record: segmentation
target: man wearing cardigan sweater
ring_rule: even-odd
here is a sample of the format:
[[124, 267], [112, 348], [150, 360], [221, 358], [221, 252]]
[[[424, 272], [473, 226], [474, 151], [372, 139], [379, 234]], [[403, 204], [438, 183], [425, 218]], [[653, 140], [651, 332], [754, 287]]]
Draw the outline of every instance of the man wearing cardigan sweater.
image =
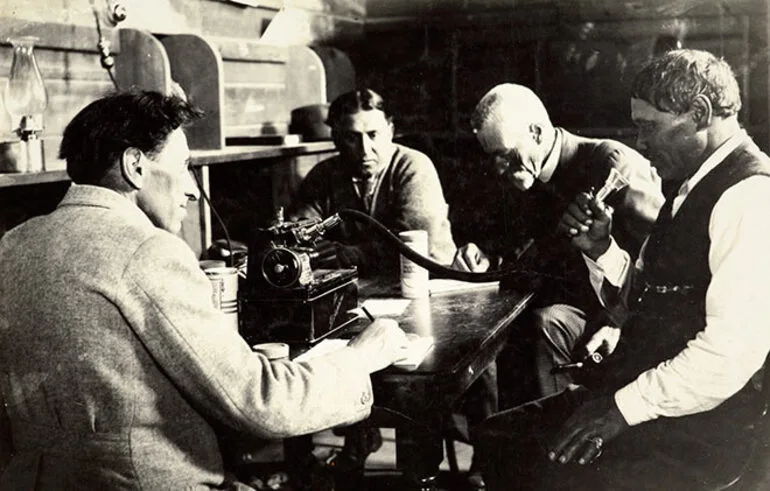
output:
[[648, 155], [663, 179], [673, 184], [653, 230], [635, 264], [610, 236], [611, 211], [589, 194], [579, 195], [561, 221], [560, 228], [583, 253], [597, 294], [608, 308], [619, 301], [628, 312], [617, 344], [607, 359], [583, 375], [584, 385], [490, 418], [478, 430], [477, 437], [485, 458], [489, 490], [518, 488], [560, 490], [658, 489], [677, 490], [719, 489], [734, 479], [752, 452], [752, 429], [760, 415], [759, 393], [752, 381], [770, 350], [770, 307], [765, 297], [770, 288], [770, 219], [770, 160], [741, 129], [737, 117], [741, 104], [737, 81], [727, 63], [704, 51], [675, 50], [650, 62], [633, 80], [631, 114], [639, 130], [638, 146]]
[[[551, 374], [553, 366], [571, 362], [575, 347], [585, 340], [586, 319], [593, 317], [600, 308], [591, 287], [585, 265], [579, 254], [563, 238], [555, 236], [556, 227], [566, 207], [578, 193], [601, 187], [612, 169], [618, 171], [630, 185], [608, 199], [617, 211], [613, 235], [624, 248], [635, 254], [649, 231], [663, 202], [659, 179], [646, 160], [638, 152], [616, 141], [581, 137], [553, 125], [543, 104], [536, 94], [524, 86], [508, 83], [495, 86], [478, 102], [471, 120], [471, 125], [481, 146], [492, 158], [494, 168], [506, 185], [521, 191], [510, 198], [517, 205], [515, 210], [506, 208], [507, 227], [514, 237], [502, 238], [508, 250], [500, 251], [496, 260], [490, 253], [490, 258], [472, 242], [457, 251], [453, 266], [459, 270], [482, 271], [505, 262], [501, 267], [513, 266], [546, 274], [548, 279], [541, 282], [532, 319], [535, 329], [538, 379], [542, 395], [557, 393], [572, 381], [568, 373]], [[529, 240], [535, 241], [520, 258], [517, 251]]]
[[[330, 105], [327, 123], [331, 126], [333, 139], [339, 155], [321, 162], [310, 171], [300, 186], [291, 215], [295, 218], [326, 218], [345, 208], [358, 210], [378, 220], [394, 233], [413, 229], [426, 230], [429, 236], [429, 251], [431, 258], [442, 264], [450, 264], [455, 250], [448, 215], [448, 208], [437, 173], [430, 159], [419, 151], [393, 143], [393, 124], [385, 103], [380, 95], [369, 89], [360, 89], [339, 96]], [[393, 247], [389, 247], [366, 226], [355, 222], [345, 222], [328, 233], [326, 237], [335, 242], [338, 259], [342, 266], [357, 266], [361, 275], [398, 275], [399, 255]]]
[[[292, 213], [293, 218], [326, 218], [344, 208], [354, 209], [372, 216], [394, 232], [415, 229], [427, 230], [429, 238], [429, 255], [437, 262], [449, 265], [456, 250], [448, 217], [448, 208], [437, 173], [430, 159], [419, 151], [393, 143], [393, 125], [383, 97], [369, 89], [360, 89], [338, 96], [330, 106], [327, 123], [331, 126], [333, 139], [340, 154], [319, 164], [311, 170], [301, 185]], [[330, 231], [326, 238], [334, 239], [338, 260], [344, 266], [356, 265], [362, 275], [398, 276], [399, 253], [364, 225], [346, 222]], [[346, 437], [343, 450], [333, 461], [333, 468], [337, 470], [337, 486], [357, 489], [361, 485], [356, 482], [344, 483], [343, 479], [360, 474], [367, 456], [382, 444], [379, 429], [369, 427], [364, 423], [336, 430]], [[471, 423], [479, 422], [497, 410], [497, 388], [495, 365], [485, 371], [466, 394], [462, 410]], [[482, 486], [474, 464], [469, 480], [475, 488]]]

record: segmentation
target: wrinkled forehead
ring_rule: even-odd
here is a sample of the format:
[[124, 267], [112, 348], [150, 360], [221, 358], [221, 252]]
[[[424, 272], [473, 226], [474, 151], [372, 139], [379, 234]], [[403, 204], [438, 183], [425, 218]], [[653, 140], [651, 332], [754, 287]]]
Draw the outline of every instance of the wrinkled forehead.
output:
[[642, 99], [636, 98], [632, 98], [630, 103], [631, 115], [632, 120], [637, 123], [640, 122], [648, 122], [660, 120], [669, 117], [676, 116], [672, 113], [663, 111], [660, 110], [652, 104]]
[[334, 129], [338, 131], [357, 133], [368, 133], [372, 131], [381, 131], [390, 127], [390, 122], [383, 111], [375, 109], [359, 111], [351, 114], [345, 114], [339, 119]]

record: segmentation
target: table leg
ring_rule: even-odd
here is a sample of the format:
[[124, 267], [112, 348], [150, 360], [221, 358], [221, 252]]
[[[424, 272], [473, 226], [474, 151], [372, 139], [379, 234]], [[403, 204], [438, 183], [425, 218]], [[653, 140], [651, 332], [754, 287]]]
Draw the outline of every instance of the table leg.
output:
[[396, 453], [397, 467], [404, 470], [407, 481], [415, 490], [426, 491], [435, 491], [435, 481], [439, 473], [439, 467], [443, 459], [443, 441], [440, 435], [424, 430], [412, 428], [396, 428]]
[[[312, 435], [304, 435], [301, 436], [284, 439], [284, 461], [288, 474], [298, 489], [333, 489], [333, 485], [331, 482], [331, 475], [327, 476], [319, 476], [321, 464], [316, 459], [312, 452], [314, 447]], [[315, 482], [320, 480], [329, 481], [328, 486], [323, 487]]]

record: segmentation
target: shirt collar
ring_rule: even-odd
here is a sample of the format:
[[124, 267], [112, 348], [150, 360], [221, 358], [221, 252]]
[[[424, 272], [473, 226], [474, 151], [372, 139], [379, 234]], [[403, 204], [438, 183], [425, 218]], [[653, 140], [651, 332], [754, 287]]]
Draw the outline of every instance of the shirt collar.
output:
[[551, 151], [543, 164], [540, 174], [538, 178], [542, 183], [548, 183], [556, 169], [561, 156], [562, 144], [562, 139], [563, 139], [561, 131], [557, 128], [555, 128], [555, 140]]
[[725, 160], [726, 157], [735, 150], [738, 146], [747, 136], [745, 130], [740, 130], [730, 137], [713, 152], [690, 178], [683, 182], [678, 191], [677, 196], [685, 196], [712, 170], [718, 165]]

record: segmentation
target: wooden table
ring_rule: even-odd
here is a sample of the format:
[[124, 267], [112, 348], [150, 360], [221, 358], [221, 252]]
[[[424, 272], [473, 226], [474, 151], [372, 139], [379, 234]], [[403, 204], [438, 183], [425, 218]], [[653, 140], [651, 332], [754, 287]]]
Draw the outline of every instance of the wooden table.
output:
[[[407, 332], [433, 336], [436, 344], [416, 369], [408, 370], [391, 367], [372, 375], [375, 406], [369, 421], [374, 426], [396, 428], [397, 452], [397, 466], [404, 469], [417, 489], [431, 489], [443, 457], [443, 439], [450, 427], [451, 417], [461, 397], [489, 364], [493, 362], [503, 348], [514, 320], [527, 307], [534, 293], [523, 294], [513, 291], [500, 291], [496, 286], [459, 292], [439, 294], [428, 298], [412, 300], [405, 312], [397, 318], [401, 327]], [[360, 280], [360, 299], [400, 296], [396, 285], [383, 286], [379, 283]]]

